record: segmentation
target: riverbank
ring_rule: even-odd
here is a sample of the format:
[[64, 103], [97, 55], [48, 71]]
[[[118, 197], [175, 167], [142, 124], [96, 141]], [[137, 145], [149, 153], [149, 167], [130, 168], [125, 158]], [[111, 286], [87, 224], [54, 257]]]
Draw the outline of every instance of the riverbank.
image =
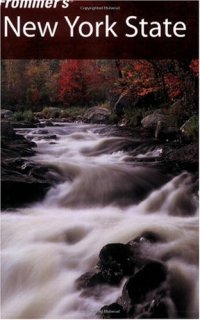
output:
[[43, 199], [46, 193], [58, 180], [56, 174], [52, 168], [36, 164], [29, 158], [35, 156], [35, 149], [37, 144], [27, 139], [22, 135], [15, 132], [11, 123], [7, 121], [2, 121], [1, 124], [1, 185], [2, 189], [1, 198], [1, 205], [2, 209], [5, 209], [21, 207], [33, 202]]

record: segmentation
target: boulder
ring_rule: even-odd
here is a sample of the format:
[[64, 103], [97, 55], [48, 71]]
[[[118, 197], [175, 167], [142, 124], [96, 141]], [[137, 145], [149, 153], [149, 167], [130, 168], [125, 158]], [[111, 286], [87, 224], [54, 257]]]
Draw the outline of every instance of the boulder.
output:
[[156, 289], [166, 280], [167, 276], [167, 270], [164, 264], [158, 261], [151, 261], [142, 268], [133, 276], [128, 279], [123, 288], [121, 300], [122, 305], [125, 310], [131, 310], [135, 304], [142, 303], [145, 299], [148, 293]]
[[96, 299], [100, 297], [103, 297], [104, 293], [105, 287], [107, 284], [101, 273], [102, 272], [94, 271], [90, 271], [85, 273], [78, 278], [75, 283], [77, 289], [80, 290], [81, 290], [81, 296], [88, 297], [95, 297]]
[[133, 253], [129, 246], [124, 244], [118, 243], [112, 243], [114, 244], [109, 244], [103, 247], [101, 251], [100, 250], [98, 266], [101, 272], [103, 277], [107, 283], [112, 284], [116, 284], [120, 283], [120, 282], [124, 276], [133, 274], [134, 272], [135, 266], [135, 262]]
[[85, 122], [90, 123], [103, 124], [107, 124], [111, 123], [111, 111], [105, 108], [99, 107], [91, 107], [93, 108], [89, 108], [85, 114], [84, 113], [83, 119]]
[[173, 141], [180, 138], [180, 131], [178, 127], [177, 126], [177, 118], [174, 114], [170, 113], [163, 113], [163, 109], [159, 109], [147, 116], [141, 121], [143, 128], [147, 129], [153, 132], [154, 132], [154, 136], [156, 139], [163, 140], [168, 140]]
[[169, 118], [170, 117], [162, 113], [161, 109], [158, 109], [151, 114], [146, 116], [146, 117], [142, 119], [141, 123], [144, 128], [151, 130], [155, 130], [159, 121], [161, 124], [162, 122], [163, 126], [167, 126], [168, 120]]
[[113, 243], [105, 245], [100, 252], [99, 257], [99, 262], [95, 268], [95, 272], [88, 272], [84, 274], [76, 280], [76, 285], [77, 289], [82, 290], [82, 296], [93, 296], [97, 298], [103, 295], [106, 286], [120, 285], [122, 279], [126, 277], [127, 279], [123, 287], [121, 296], [111, 304], [103, 306], [97, 314], [98, 318], [109, 319], [134, 318], [170, 318], [175, 316], [175, 307], [169, 295], [168, 272], [167, 268], [163, 262], [146, 257], [141, 258], [143, 250], [143, 245], [155, 244], [153, 243], [164, 241], [163, 237], [150, 231], [145, 231], [142, 235], [138, 236], [127, 244]]
[[41, 200], [45, 195], [51, 185], [47, 182], [39, 180], [29, 176], [20, 174], [15, 172], [12, 175], [11, 172], [7, 172], [7, 176], [3, 171], [3, 177], [1, 182], [2, 190], [1, 196], [2, 196], [2, 209], [11, 208], [27, 205], [29, 203]]

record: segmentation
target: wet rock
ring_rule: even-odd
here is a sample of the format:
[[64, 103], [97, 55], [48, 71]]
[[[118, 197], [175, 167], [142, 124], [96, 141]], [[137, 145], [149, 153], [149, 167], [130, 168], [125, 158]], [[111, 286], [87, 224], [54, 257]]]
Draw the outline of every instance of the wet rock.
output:
[[149, 292], [157, 288], [166, 280], [167, 276], [167, 270], [164, 264], [160, 262], [154, 261], [149, 263], [148, 263], [126, 282], [123, 288], [121, 300], [122, 306], [124, 306], [125, 310], [129, 310], [136, 304], [141, 303]]
[[100, 318], [105, 319], [120, 319], [127, 318], [127, 314], [126, 313], [122, 307], [122, 306], [117, 303], [112, 303], [114, 304], [103, 306], [97, 314]]
[[79, 277], [76, 281], [76, 285], [77, 289], [86, 289], [91, 288], [95, 286], [105, 284], [105, 279], [103, 278], [101, 273], [89, 272], [87, 272]]
[[7, 176], [3, 175], [1, 186], [2, 186], [2, 209], [16, 207], [26, 205], [26, 204], [41, 200], [49, 189], [51, 185], [47, 182], [43, 181], [39, 181], [29, 176], [17, 174], [16, 172], [13, 176], [10, 172]]
[[112, 243], [114, 244], [109, 244], [103, 247], [101, 251], [100, 250], [98, 266], [103, 276], [107, 283], [112, 284], [116, 284], [120, 283], [120, 282], [124, 276], [134, 274], [135, 262], [133, 254], [133, 253], [129, 246], [119, 243]]
[[31, 156], [35, 154], [35, 151], [31, 148], [36, 147], [35, 143], [26, 139], [21, 135], [17, 135], [13, 130], [6, 133], [2, 132], [2, 159], [6, 158], [18, 158], [19, 156], [23, 157], [27, 156]]
[[55, 182], [55, 178], [59, 177], [51, 174], [51, 170], [46, 167], [36, 165], [33, 163], [22, 158], [25, 157], [32, 156], [36, 153], [33, 149], [36, 145], [35, 143], [26, 139], [21, 135], [16, 134], [10, 122], [3, 122], [2, 131], [1, 169], [1, 184], [2, 188], [1, 199], [1, 205], [3, 209], [14, 208], [26, 205], [26, 204], [41, 200], [49, 189]]
[[91, 107], [93, 108], [89, 108], [85, 114], [84, 113], [83, 119], [85, 122], [90, 123], [103, 124], [107, 124], [111, 123], [111, 118], [110, 120], [111, 114], [111, 113], [108, 109], [100, 107]]
[[10, 137], [15, 136], [15, 131], [14, 133], [13, 127], [11, 123], [12, 122], [6, 121], [1, 121], [1, 135], [4, 136]]

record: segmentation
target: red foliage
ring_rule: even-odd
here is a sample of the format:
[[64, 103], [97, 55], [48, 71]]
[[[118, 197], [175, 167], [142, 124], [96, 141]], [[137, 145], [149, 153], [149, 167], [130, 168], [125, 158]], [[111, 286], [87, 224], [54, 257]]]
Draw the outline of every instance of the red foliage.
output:
[[157, 92], [160, 88], [156, 82], [155, 80], [155, 76], [153, 67], [151, 63], [146, 60], [136, 60], [132, 63], [128, 65], [125, 70], [124, 74], [126, 78], [126, 80], [129, 86], [133, 89], [134, 89], [135, 94], [139, 95], [140, 96], [144, 96], [152, 92]]
[[98, 66], [95, 60], [68, 60], [62, 64], [61, 68], [60, 77], [60, 94], [61, 100], [66, 102], [70, 104], [71, 103], [79, 103], [84, 104], [89, 98], [89, 94], [98, 89], [98, 86], [100, 86], [103, 80]]
[[166, 87], [168, 91], [169, 98], [172, 100], [176, 99], [182, 96], [183, 94], [183, 84], [180, 78], [176, 75], [169, 73], [165, 75], [164, 74], [164, 79]]

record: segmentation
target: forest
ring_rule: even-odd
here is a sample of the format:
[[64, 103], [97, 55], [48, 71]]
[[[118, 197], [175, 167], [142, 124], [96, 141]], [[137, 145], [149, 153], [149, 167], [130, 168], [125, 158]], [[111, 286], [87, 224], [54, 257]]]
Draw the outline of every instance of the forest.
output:
[[[67, 118], [75, 121], [78, 115], [82, 121], [84, 112], [90, 107], [99, 106], [108, 109], [111, 113], [110, 121], [119, 125], [121, 120], [124, 124], [134, 127], [140, 124], [141, 120], [146, 116], [161, 107], [162, 112], [169, 114], [176, 118], [175, 126], [179, 128], [191, 117], [194, 134], [190, 136], [197, 138], [198, 132], [197, 124], [198, 110], [198, 80], [199, 64], [198, 60], [76, 60], [2, 60], [2, 108], [12, 110], [14, 120], [32, 122], [36, 113], [41, 112], [40, 117]], [[52, 107], [57, 108], [57, 114], [50, 112]]]

